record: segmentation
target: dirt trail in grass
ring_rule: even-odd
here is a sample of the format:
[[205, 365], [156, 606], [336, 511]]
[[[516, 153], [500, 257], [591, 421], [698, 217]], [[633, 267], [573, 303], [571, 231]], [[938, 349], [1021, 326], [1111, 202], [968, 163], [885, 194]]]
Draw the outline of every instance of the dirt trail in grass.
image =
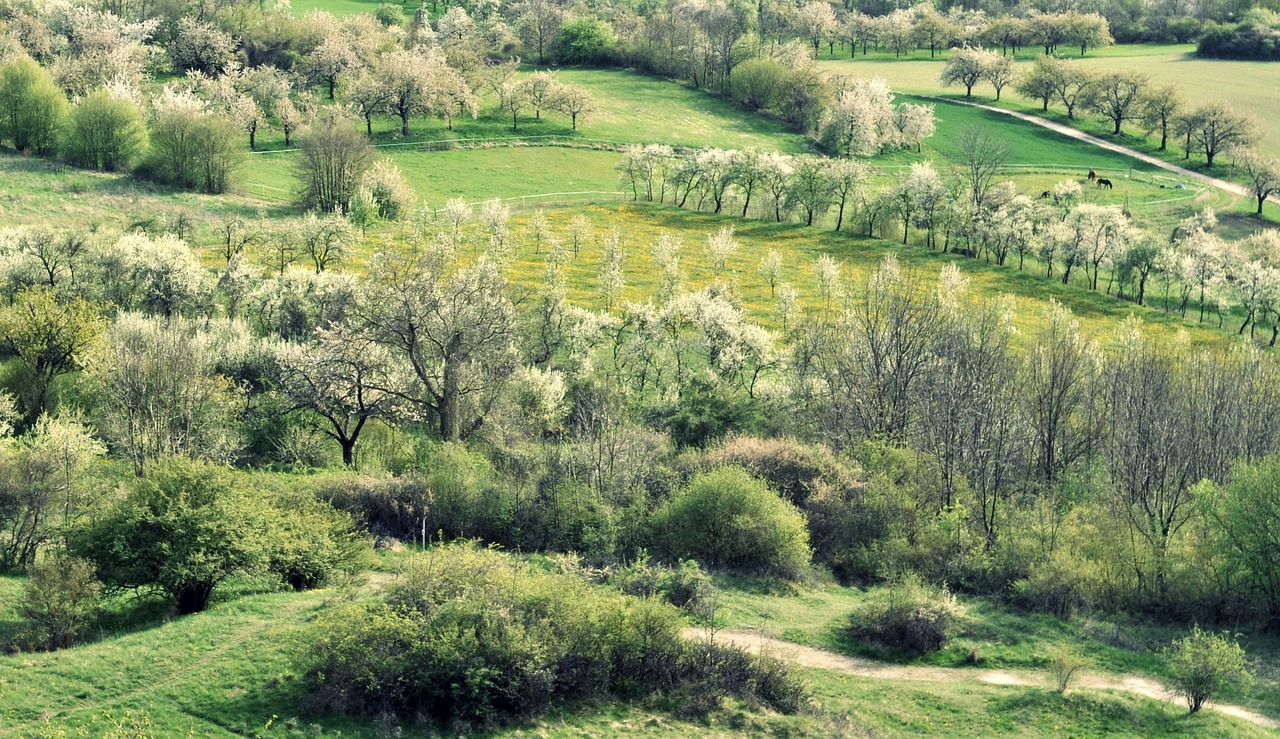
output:
[[[768, 655], [806, 667], [830, 670], [870, 679], [939, 682], [966, 682], [996, 685], [1051, 688], [1053, 679], [1045, 673], [898, 665], [843, 655], [775, 639], [756, 632], [722, 630], [715, 632], [714, 638], [716, 642]], [[1097, 673], [1087, 673], [1074, 678], [1071, 687], [1128, 692], [1161, 701], [1184, 705], [1181, 700], [1174, 698], [1163, 685], [1152, 680], [1132, 675], [1112, 675]], [[1269, 729], [1280, 729], [1280, 722], [1240, 707], [1228, 704], [1208, 703], [1205, 707]], [[686, 638], [706, 639], [706, 630], [690, 628], [685, 631]]]
[[915, 96], [938, 101], [964, 105], [1010, 116], [1029, 123], [1054, 131], [1065, 136], [1091, 144], [1127, 156], [1226, 191], [1232, 194], [1251, 197], [1252, 193], [1242, 185], [1209, 176], [1177, 165], [1075, 129], [1069, 126], [1028, 114], [1000, 108], [988, 105], [949, 98], [924, 95]]

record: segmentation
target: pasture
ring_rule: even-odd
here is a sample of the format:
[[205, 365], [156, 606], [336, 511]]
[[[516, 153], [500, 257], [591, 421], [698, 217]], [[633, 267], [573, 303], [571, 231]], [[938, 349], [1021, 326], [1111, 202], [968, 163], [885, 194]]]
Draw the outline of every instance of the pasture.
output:
[[[1148, 75], [1156, 84], [1175, 84], [1187, 100], [1197, 104], [1212, 101], [1221, 101], [1256, 118], [1261, 134], [1260, 149], [1272, 156], [1280, 156], [1280, 97], [1274, 93], [1280, 88], [1280, 67], [1262, 62], [1201, 59], [1194, 57], [1194, 45], [1119, 45], [1091, 51], [1082, 59], [1065, 47], [1060, 50], [1063, 56], [1078, 61], [1086, 68], [1096, 72], [1121, 69], [1139, 71]], [[911, 56], [894, 59], [892, 53], [876, 52], [850, 60], [846, 54], [824, 55], [822, 65], [832, 72], [867, 77], [883, 77], [895, 91], [925, 94], [963, 95], [963, 89], [944, 88], [937, 82], [946, 58], [945, 52], [932, 59], [924, 52], [916, 51]], [[1039, 104], [1018, 97], [1010, 88], [1006, 88], [999, 105], [1017, 110], [1039, 113]], [[974, 90], [974, 101], [993, 104], [994, 93], [988, 84], [980, 83]], [[1018, 70], [1029, 68], [1039, 50], [1026, 47], [1017, 55]], [[1136, 139], [1140, 133], [1135, 125], [1126, 127], [1127, 136]], [[1099, 124], [1097, 133], [1109, 136], [1109, 129]], [[1050, 114], [1066, 119], [1051, 104]]]

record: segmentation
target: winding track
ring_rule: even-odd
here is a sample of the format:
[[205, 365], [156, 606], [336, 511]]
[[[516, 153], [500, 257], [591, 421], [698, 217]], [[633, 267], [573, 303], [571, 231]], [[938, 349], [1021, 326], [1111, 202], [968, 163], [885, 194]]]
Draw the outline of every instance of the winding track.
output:
[[1177, 174], [1220, 189], [1235, 195], [1252, 197], [1252, 193], [1244, 186], [1200, 173], [1106, 140], [1059, 123], [1028, 114], [979, 103], [928, 95], [913, 95], [917, 97], [947, 103], [959, 104], [1009, 116], [1053, 131], [1062, 135], [1094, 145], [1113, 152], [1119, 153]]
[[[938, 682], [966, 682], [1008, 686], [1051, 687], [1051, 678], [1044, 673], [898, 665], [843, 655], [779, 640], [757, 632], [728, 630], [714, 632], [714, 641], [753, 652], [761, 653], [806, 667], [830, 670], [868, 679]], [[1072, 681], [1073, 687], [1126, 692], [1161, 701], [1186, 706], [1158, 682], [1134, 675], [1110, 675], [1098, 673], [1084, 673]], [[1218, 703], [1206, 703], [1205, 708], [1229, 715], [1268, 729], [1280, 730], [1280, 722], [1238, 706]], [[691, 628], [684, 631], [685, 638], [706, 639], [708, 634], [702, 629]]]

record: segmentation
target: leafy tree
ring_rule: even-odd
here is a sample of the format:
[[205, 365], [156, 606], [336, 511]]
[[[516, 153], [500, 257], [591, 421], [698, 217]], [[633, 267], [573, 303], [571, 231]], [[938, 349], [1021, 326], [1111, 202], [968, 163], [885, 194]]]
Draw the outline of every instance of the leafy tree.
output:
[[298, 409], [306, 409], [316, 414], [323, 424], [321, 431], [341, 445], [344, 466], [354, 465], [354, 450], [364, 426], [370, 419], [389, 416], [405, 391], [403, 378], [392, 378], [395, 366], [385, 348], [375, 344], [348, 325], [341, 324], [319, 331], [315, 342], [302, 345], [284, 345], [277, 354], [280, 367], [280, 389]]
[[299, 202], [304, 208], [329, 213], [345, 211], [349, 207], [363, 176], [372, 164], [376, 155], [374, 150], [344, 116], [333, 114], [322, 117], [298, 134], [298, 146], [301, 152], [294, 171], [299, 187]]
[[335, 90], [339, 81], [359, 65], [359, 60], [350, 42], [340, 34], [332, 34], [324, 39], [321, 43], [299, 61], [298, 71], [314, 84], [323, 84], [327, 87], [328, 99], [335, 100]]
[[168, 49], [175, 68], [185, 71], [196, 71], [211, 77], [216, 77], [222, 73], [233, 63], [236, 45], [231, 35], [206, 22], [190, 16], [181, 18], [178, 22], [176, 34]]
[[60, 151], [67, 160], [76, 165], [104, 171], [128, 170], [135, 157], [146, 148], [146, 131], [137, 108], [130, 101], [114, 97], [107, 90], [99, 89], [77, 103], [69, 115], [63, 134]]
[[1141, 103], [1139, 120], [1148, 132], [1159, 129], [1161, 136], [1160, 151], [1166, 150], [1169, 131], [1174, 127], [1184, 104], [1176, 87], [1171, 84], [1148, 89]]
[[1227, 635], [1201, 631], [1197, 625], [1189, 635], [1174, 642], [1165, 652], [1172, 691], [1187, 701], [1190, 713], [1197, 713], [1208, 700], [1221, 692], [1225, 687], [1250, 678], [1251, 674], [1246, 665], [1245, 652], [1236, 641]]
[[1109, 72], [1096, 77], [1088, 88], [1083, 101], [1083, 105], [1114, 125], [1113, 133], [1119, 136], [1123, 122], [1139, 115], [1145, 87], [1149, 81], [1146, 75], [1134, 72]]
[[551, 107], [558, 112], [570, 117], [572, 129], [575, 130], [579, 119], [595, 113], [597, 109], [594, 98], [586, 87], [570, 83], [563, 83], [558, 85], [551, 101]]
[[1248, 145], [1257, 137], [1256, 127], [1252, 120], [1243, 115], [1236, 113], [1220, 103], [1211, 103], [1192, 112], [1186, 116], [1185, 122], [1190, 148], [1203, 153], [1206, 159], [1206, 166], [1211, 167], [1217, 154], [1228, 149]]
[[444, 441], [463, 440], [481, 428], [516, 365], [515, 337], [517, 325], [515, 308], [505, 293], [506, 286], [495, 265], [486, 258], [451, 275], [442, 273], [421, 258], [388, 259], [377, 267], [374, 290], [363, 318], [376, 337], [402, 361], [407, 362], [418, 383], [406, 398], [431, 415]]
[[944, 87], [948, 87], [958, 84], [966, 87], [966, 97], [971, 97], [972, 89], [983, 76], [986, 69], [991, 63], [995, 61], [993, 53], [980, 48], [965, 47], [953, 51], [947, 60], [939, 79]]
[[266, 542], [262, 542], [263, 516], [244, 489], [233, 484], [228, 473], [210, 464], [170, 459], [154, 467], [146, 478], [136, 480], [122, 502], [70, 537], [70, 552], [94, 564], [100, 579], [109, 589], [156, 590], [166, 595], [181, 615], [204, 611], [215, 588], [232, 575], [257, 568], [264, 560]]
[[241, 442], [232, 421], [235, 403], [230, 394], [229, 381], [215, 370], [221, 354], [219, 342], [237, 337], [220, 337], [200, 330], [199, 323], [177, 317], [164, 319], [123, 313], [109, 331], [108, 349], [93, 367], [92, 379], [96, 382], [103, 428], [124, 456], [133, 463], [135, 473], [141, 475], [152, 461], [173, 456], [227, 462]]
[[568, 21], [561, 26], [556, 44], [557, 54], [563, 64], [597, 64], [607, 61], [614, 39], [612, 28], [604, 21], [592, 16], [585, 16]]
[[1032, 100], [1039, 100], [1042, 104], [1042, 111], [1047, 111], [1050, 100], [1054, 98], [1056, 90], [1056, 68], [1054, 60], [1047, 56], [1040, 56], [1036, 60], [1031, 71], [1023, 75], [1016, 84], [1015, 89], [1018, 94]]
[[960, 30], [931, 6], [923, 5], [917, 6], [918, 15], [912, 28], [912, 37], [919, 46], [928, 46], [931, 58], [935, 57], [935, 52], [941, 48], [946, 48], [949, 42], [956, 37]]
[[822, 0], [814, 0], [796, 9], [792, 18], [792, 23], [796, 32], [812, 44], [815, 57], [819, 54], [822, 41], [827, 37], [836, 24], [836, 17], [831, 4]]
[[234, 123], [224, 117], [196, 110], [178, 108], [161, 112], [151, 129], [149, 153], [144, 163], [144, 170], [159, 181], [186, 189], [194, 189], [209, 193], [222, 193], [232, 189], [243, 157], [237, 144], [237, 130]]
[[1201, 504], [1213, 521], [1228, 560], [1261, 598], [1271, 621], [1280, 623], [1280, 473], [1280, 459], [1269, 457], [1254, 464], [1241, 464], [1233, 470], [1230, 482], [1221, 489], [1211, 486], [1200, 488]]
[[707, 566], [761, 572], [783, 577], [797, 577], [808, 567], [810, 554], [804, 516], [764, 483], [737, 466], [727, 466], [697, 475], [656, 512], [650, 523], [658, 548], [672, 560], [692, 558]]
[[58, 377], [83, 367], [105, 327], [97, 306], [80, 298], [60, 299], [53, 289], [46, 286], [35, 286], [20, 292], [11, 305], [0, 308], [0, 340], [17, 361], [9, 382], [16, 388], [25, 426], [34, 423], [38, 417], [53, 405], [53, 383]]
[[1280, 161], [1274, 158], [1266, 158], [1251, 150], [1242, 148], [1231, 151], [1236, 166], [1242, 171], [1257, 202], [1256, 214], [1260, 216], [1263, 211], [1263, 204], [1272, 195], [1280, 191]]
[[68, 107], [66, 99], [47, 72], [34, 61], [24, 55], [0, 67], [0, 139], [10, 140], [17, 151], [29, 151], [43, 155], [52, 153], [56, 150], [58, 134]]
[[1083, 58], [1088, 48], [1102, 48], [1110, 45], [1115, 42], [1111, 34], [1107, 18], [1096, 13], [1088, 13], [1070, 12], [1063, 17], [1063, 22], [1065, 26], [1065, 40], [1080, 46], [1080, 53]]
[[1001, 55], [1002, 56], [989, 58], [984, 66], [982, 74], [983, 78], [995, 88], [997, 102], [1001, 99], [1002, 90], [1016, 79], [1016, 74], [1012, 57]]

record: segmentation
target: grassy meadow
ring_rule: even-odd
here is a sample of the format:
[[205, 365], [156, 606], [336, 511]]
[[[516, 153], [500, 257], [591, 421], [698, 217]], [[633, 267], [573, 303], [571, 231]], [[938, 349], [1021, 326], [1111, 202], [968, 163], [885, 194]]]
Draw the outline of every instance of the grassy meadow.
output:
[[[1065, 45], [1058, 54], [1078, 61], [1090, 71], [1135, 70], [1147, 74], [1155, 84], [1174, 84], [1191, 104], [1220, 101], [1255, 118], [1261, 135], [1259, 149], [1270, 156], [1280, 156], [1280, 97], [1274, 93], [1280, 86], [1280, 67], [1262, 62], [1202, 59], [1194, 57], [1194, 45], [1119, 45], [1089, 52], [1082, 59]], [[894, 91], [932, 95], [963, 96], [963, 88], [943, 88], [937, 80], [946, 61], [946, 51], [933, 58], [918, 49], [905, 57], [895, 58], [891, 52], [877, 51], [850, 60], [847, 53], [826, 54], [824, 49], [822, 65], [831, 72], [866, 77], [882, 76]], [[1040, 114], [1040, 104], [1020, 98], [1011, 88], [1006, 88], [998, 105], [1011, 109]], [[1146, 141], [1136, 124], [1128, 124], [1120, 142], [1153, 148], [1159, 141]], [[984, 82], [974, 88], [973, 101], [994, 104], [994, 91]], [[1029, 69], [1040, 49], [1024, 48], [1018, 54], [1016, 68]], [[1111, 138], [1109, 123], [1081, 126], [1092, 133]], [[1049, 118], [1066, 120], [1060, 106], [1051, 105]]]
[[[123, 728], [146, 729], [147, 735], [208, 737], [439, 736], [430, 727], [415, 723], [371, 722], [303, 710], [306, 635], [314, 618], [328, 605], [363, 598], [413, 564], [413, 554], [383, 555], [370, 579], [340, 588], [300, 593], [260, 592], [256, 583], [241, 583], [206, 612], [172, 621], [145, 614], [130, 627], [103, 632], [84, 646], [56, 653], [0, 656], [0, 737], [100, 735]], [[806, 667], [800, 673], [813, 690], [815, 711], [797, 716], [778, 716], [726, 701], [706, 715], [682, 715], [679, 707], [650, 702], [562, 705], [530, 723], [467, 733], [495, 737], [720, 737], [758, 735], [806, 737], [936, 735], [1129, 736], [1262, 737], [1267, 731], [1211, 711], [1192, 716], [1176, 705], [1109, 691], [1075, 689], [1062, 696], [1045, 689], [985, 684], [968, 680], [958, 670], [953, 680], [934, 682], [858, 678], [833, 670]], [[1109, 645], [1086, 627], [1045, 617], [1020, 616], [979, 601], [966, 601], [968, 616], [954, 645], [927, 660], [930, 665], [956, 666], [971, 648], [981, 649], [983, 667], [1043, 669], [1038, 650], [1064, 642], [1086, 645], [1101, 669], [1159, 675], [1148, 647], [1126, 650]], [[720, 622], [726, 628], [759, 628], [787, 639], [841, 653], [849, 648], [838, 637], [838, 627], [857, 604], [882, 593], [830, 586], [773, 593], [748, 579], [718, 577]], [[121, 597], [110, 602], [104, 619], [121, 620], [147, 606]], [[21, 578], [0, 578], [0, 623], [21, 586]], [[1146, 630], [1141, 636], [1160, 640], [1164, 633]], [[1235, 694], [1255, 705], [1266, 700]]]

